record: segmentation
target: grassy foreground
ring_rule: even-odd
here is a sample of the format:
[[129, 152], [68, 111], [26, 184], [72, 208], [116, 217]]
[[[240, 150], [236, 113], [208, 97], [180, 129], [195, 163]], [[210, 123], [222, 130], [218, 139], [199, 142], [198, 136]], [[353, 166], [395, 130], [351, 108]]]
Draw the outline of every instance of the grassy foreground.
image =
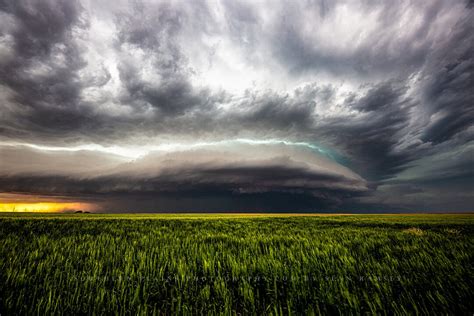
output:
[[134, 314], [319, 314], [337, 313], [348, 314], [373, 313], [392, 314], [422, 313], [427, 314], [472, 314], [474, 307], [474, 215], [411, 215], [301, 216], [176, 215], [100, 215], [94, 214], [56, 215], [0, 214], [0, 314]]

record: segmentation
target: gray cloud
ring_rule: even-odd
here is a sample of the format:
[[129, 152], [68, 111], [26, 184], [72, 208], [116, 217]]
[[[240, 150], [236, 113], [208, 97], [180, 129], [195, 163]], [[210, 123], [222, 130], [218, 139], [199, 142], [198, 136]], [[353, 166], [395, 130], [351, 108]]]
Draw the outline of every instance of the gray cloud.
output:
[[[5, 177], [1, 184], [1, 192], [33, 192], [38, 184], [45, 188], [43, 194], [111, 194], [160, 195], [171, 209], [175, 198], [164, 197], [161, 188], [168, 187], [167, 195], [188, 194], [188, 201], [180, 206], [192, 205], [192, 199], [203, 195], [207, 204], [217, 206], [219, 201], [229, 206], [241, 197], [258, 196], [260, 207], [280, 193], [298, 205], [293, 195], [301, 197], [305, 210], [312, 204], [327, 207], [378, 205], [414, 209], [421, 205], [427, 209], [450, 204], [450, 183], [459, 191], [468, 192], [472, 152], [467, 150], [473, 138], [473, 41], [472, 6], [463, 1], [430, 3], [345, 1], [296, 3], [291, 2], [251, 3], [223, 1], [217, 5], [205, 2], [119, 1], [113, 8], [107, 2], [51, 1], [0, 1], [0, 153]], [[159, 144], [214, 142], [240, 138], [259, 140], [277, 139], [312, 144], [330, 152], [333, 170], [345, 168], [359, 177], [356, 184], [338, 173], [329, 175], [305, 168], [308, 156], [293, 166], [291, 160], [271, 160], [265, 152], [253, 153], [262, 160], [249, 164], [244, 154], [236, 152], [234, 161], [222, 156], [215, 160], [193, 165], [183, 161], [181, 152], [172, 150], [167, 161], [154, 156], [155, 164], [129, 160], [125, 165], [119, 165], [125, 157], [89, 151], [50, 152], [44, 146], [99, 148], [124, 148], [139, 147], [142, 152]], [[157, 160], [168, 167], [173, 159], [180, 163], [156, 173]], [[84, 176], [82, 167], [94, 164], [94, 176]], [[436, 194], [444, 197], [428, 205], [423, 201]], [[137, 177], [137, 170], [144, 168], [154, 176]], [[398, 202], [408, 196], [411, 202], [404, 206]], [[31, 154], [26, 144], [38, 145]], [[157, 204], [150, 196], [147, 208]], [[445, 181], [442, 189], [436, 184]], [[246, 147], [241, 151], [254, 152]]]
[[428, 124], [425, 128], [421, 137], [424, 141], [437, 143], [449, 140], [456, 134], [473, 126], [474, 118], [474, 94], [472, 90], [474, 83], [474, 60], [472, 56], [472, 49], [474, 45], [474, 27], [472, 21], [474, 15], [471, 9], [469, 14], [458, 21], [454, 27], [450, 38], [443, 43], [433, 54], [432, 58], [423, 70], [423, 74], [425, 81], [422, 85], [422, 94], [424, 109], [430, 117]]
[[54, 151], [44, 152], [26, 148], [3, 148], [2, 153], [5, 160], [1, 171], [0, 190], [5, 192], [32, 193], [39, 195], [72, 196], [82, 197], [91, 195], [115, 198], [128, 195], [137, 197], [144, 196], [150, 199], [168, 199], [175, 196], [191, 197], [202, 195], [208, 197], [234, 198], [238, 196], [252, 196], [258, 200], [265, 196], [281, 193], [285, 196], [296, 195], [306, 200], [314, 200], [323, 205], [339, 205], [343, 198], [361, 195], [368, 191], [365, 181], [348, 169], [320, 155], [315, 154], [303, 148], [285, 145], [272, 145], [258, 146], [241, 144], [224, 148], [214, 145], [210, 145], [194, 149], [164, 153], [156, 152], [130, 162], [114, 155], [85, 151], [76, 152]]
[[87, 118], [90, 113], [85, 113], [79, 106], [79, 96], [82, 88], [77, 73], [86, 63], [81, 54], [81, 49], [73, 35], [88, 25], [81, 18], [81, 5], [75, 1], [42, 1], [38, 2], [18, 1], [4, 1], [1, 5], [2, 15], [7, 17], [5, 28], [8, 32], [2, 32], [3, 43], [2, 48], [7, 51], [8, 56], [1, 60], [0, 81], [8, 99], [2, 106], [2, 134], [11, 137], [28, 137], [32, 131], [37, 138], [44, 137], [48, 138], [59, 132], [67, 133], [81, 128], [83, 124], [87, 124]]
[[[311, 71], [321, 71], [333, 73], [337, 75], [352, 75], [377, 78], [388, 74], [392, 76], [409, 72], [423, 65], [436, 38], [430, 31], [438, 21], [437, 17], [445, 12], [447, 3], [440, 1], [433, 1], [428, 3], [388, 2], [359, 2], [342, 1], [329, 3], [317, 2], [285, 4], [279, 19], [275, 19], [276, 23], [274, 31], [271, 35], [271, 46], [281, 63], [295, 73]], [[408, 29], [398, 23], [409, 20], [414, 22]], [[326, 28], [334, 34], [323, 33]], [[307, 20], [301, 18], [302, 13], [306, 15]], [[311, 24], [307, 25], [310, 18]], [[346, 37], [341, 39], [337, 36]]]

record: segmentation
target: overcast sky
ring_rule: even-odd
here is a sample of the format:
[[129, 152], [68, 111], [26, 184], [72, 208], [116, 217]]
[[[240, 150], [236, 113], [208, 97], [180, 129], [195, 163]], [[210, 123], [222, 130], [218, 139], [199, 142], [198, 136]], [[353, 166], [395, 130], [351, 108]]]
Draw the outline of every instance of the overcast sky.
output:
[[472, 1], [246, 1], [0, 0], [0, 203], [48, 200], [86, 202], [103, 211], [368, 211], [474, 211], [474, 18]]

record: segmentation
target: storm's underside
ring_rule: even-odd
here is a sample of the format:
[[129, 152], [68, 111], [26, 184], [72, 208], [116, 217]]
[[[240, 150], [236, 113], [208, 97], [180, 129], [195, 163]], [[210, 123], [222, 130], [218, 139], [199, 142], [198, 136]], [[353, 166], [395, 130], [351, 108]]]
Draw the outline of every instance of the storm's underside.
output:
[[473, 211], [474, 117], [474, 18], [472, 1], [175, 1], [145, 1], [1, 0], [0, 13], [0, 203], [12, 204], [46, 201], [82, 203], [96, 209], [124, 211]]

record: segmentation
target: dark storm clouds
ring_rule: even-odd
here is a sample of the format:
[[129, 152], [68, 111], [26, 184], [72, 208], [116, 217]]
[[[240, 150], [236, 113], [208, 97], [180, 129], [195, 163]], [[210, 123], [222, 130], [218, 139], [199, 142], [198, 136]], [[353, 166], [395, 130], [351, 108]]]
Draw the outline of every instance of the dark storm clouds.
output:
[[[463, 1], [397, 2], [347, 2], [343, 1], [319, 2], [200, 2], [118, 1], [113, 7], [106, 1], [13, 1], [0, 1], [0, 144], [11, 144], [1, 148], [0, 191], [85, 197], [106, 196], [109, 209], [121, 204], [125, 210], [220, 210], [277, 210], [302, 210], [340, 209], [460, 210], [473, 210], [474, 116], [473, 68], [474, 28], [472, 7]], [[65, 147], [91, 144], [123, 146], [140, 145], [145, 147], [155, 139], [179, 143], [236, 139], [276, 139], [317, 144], [335, 151], [344, 159], [343, 164], [361, 177], [358, 181], [343, 176], [340, 170], [328, 174], [308, 169], [303, 158], [293, 165], [277, 160], [286, 156], [272, 150], [273, 165], [263, 159], [251, 165], [244, 159], [230, 162], [221, 156], [202, 165], [178, 164], [166, 172], [156, 173], [153, 161], [146, 162], [147, 173], [142, 173], [135, 162], [124, 162], [114, 155], [102, 153], [26, 150], [22, 144]], [[91, 175], [76, 164], [91, 165], [96, 174]], [[235, 90], [248, 77], [248, 84]]]
[[[148, 211], [147, 204], [154, 205], [158, 202], [152, 202], [153, 197], [163, 203], [171, 198], [187, 202], [173, 206], [167, 202], [166, 210], [179, 210], [179, 205], [193, 211], [197, 206], [192, 199], [211, 202], [214, 198], [221, 201], [227, 199], [236, 200], [242, 196], [242, 201], [233, 209], [229, 203], [223, 203], [221, 210], [226, 211], [251, 209], [265, 211], [265, 197], [272, 197], [267, 206], [273, 210], [290, 210], [289, 204], [282, 201], [305, 205], [305, 210], [310, 210], [311, 205], [333, 207], [340, 204], [348, 197], [365, 195], [368, 190], [365, 180], [346, 168], [323, 156], [302, 148], [294, 148], [282, 144], [268, 145], [232, 144], [232, 148], [213, 145], [169, 153], [155, 152], [130, 162], [120, 156], [106, 155], [84, 150], [72, 153], [65, 151], [50, 153], [25, 147], [11, 146], [3, 146], [3, 177], [0, 181], [0, 187], [9, 192], [56, 196], [76, 196], [82, 198], [125, 199], [125, 197], [140, 201], [133, 207]], [[200, 210], [204, 211], [207, 204], [200, 205]]]

